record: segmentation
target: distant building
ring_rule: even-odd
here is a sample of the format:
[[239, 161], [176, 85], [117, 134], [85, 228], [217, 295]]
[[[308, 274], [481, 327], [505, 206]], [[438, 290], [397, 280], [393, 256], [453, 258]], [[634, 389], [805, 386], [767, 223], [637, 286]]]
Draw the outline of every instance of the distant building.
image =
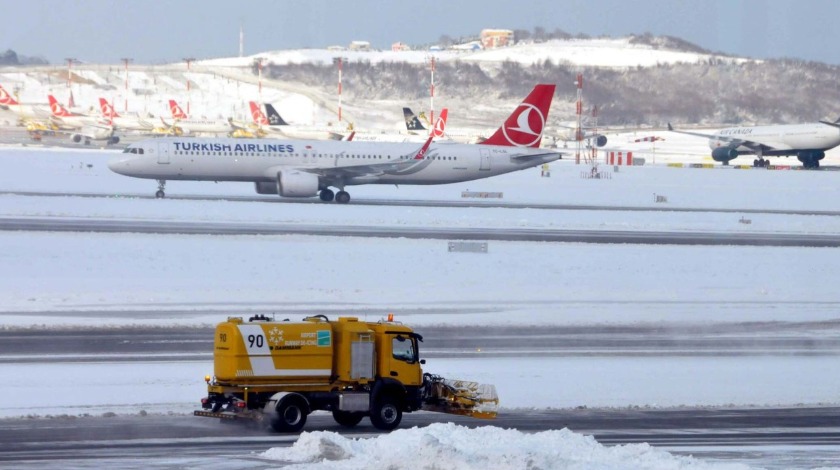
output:
[[349, 46], [349, 50], [356, 51], [371, 51], [371, 46], [368, 41], [352, 41]]
[[514, 33], [512, 30], [500, 29], [485, 29], [481, 31], [480, 38], [482, 46], [486, 49], [488, 49], [513, 45], [514, 41]]
[[410, 51], [411, 49], [407, 44], [400, 42], [396, 42], [391, 45], [391, 50], [395, 52], [406, 51]]
[[338, 45], [327, 46], [327, 50], [334, 51], [342, 51], [346, 50], [346, 47]]
[[451, 49], [455, 50], [468, 51], [477, 51], [482, 49], [482, 45], [480, 41], [471, 41], [463, 44], [459, 44], [451, 46]]

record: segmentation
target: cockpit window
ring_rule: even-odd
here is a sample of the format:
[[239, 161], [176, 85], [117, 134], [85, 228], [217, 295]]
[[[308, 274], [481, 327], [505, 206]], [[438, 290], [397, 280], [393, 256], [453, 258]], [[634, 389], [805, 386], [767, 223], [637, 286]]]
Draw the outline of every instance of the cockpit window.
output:
[[124, 149], [123, 153], [140, 154], [144, 154], [144, 149], [142, 148], [127, 148], [125, 149]]

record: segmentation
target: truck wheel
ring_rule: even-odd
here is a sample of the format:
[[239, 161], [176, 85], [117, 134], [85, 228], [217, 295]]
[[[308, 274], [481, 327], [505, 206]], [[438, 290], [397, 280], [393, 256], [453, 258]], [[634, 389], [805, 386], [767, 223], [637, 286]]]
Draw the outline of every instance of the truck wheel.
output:
[[284, 432], [291, 433], [298, 432], [302, 429], [306, 422], [307, 417], [306, 410], [298, 400], [287, 400], [280, 403], [277, 407], [276, 413], [272, 418], [270, 423], [272, 428], [278, 432]]
[[402, 411], [393, 398], [385, 396], [377, 400], [371, 410], [370, 418], [373, 425], [378, 429], [388, 431], [395, 429], [400, 424], [402, 416]]
[[363, 413], [343, 411], [339, 410], [335, 410], [332, 414], [335, 421], [342, 426], [347, 427], [353, 427], [357, 425], [363, 419], [364, 415]]

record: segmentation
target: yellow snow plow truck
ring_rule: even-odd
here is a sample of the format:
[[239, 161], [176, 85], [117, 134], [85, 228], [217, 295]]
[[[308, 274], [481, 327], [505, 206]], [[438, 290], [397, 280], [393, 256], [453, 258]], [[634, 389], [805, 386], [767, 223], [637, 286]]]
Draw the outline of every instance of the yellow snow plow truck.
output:
[[258, 314], [247, 321], [233, 316], [216, 327], [214, 343], [214, 375], [205, 378], [208, 384], [208, 396], [201, 400], [203, 410], [195, 411], [194, 415], [230, 420], [248, 420], [267, 421], [277, 432], [297, 432], [302, 429], [309, 413], [318, 410], [330, 411], [339, 425], [354, 427], [367, 415], [375, 427], [381, 430], [393, 430], [399, 425], [404, 412], [425, 410], [484, 418], [496, 418], [498, 399], [494, 386], [458, 380], [448, 380], [422, 371], [418, 346], [423, 338], [410, 328], [395, 321], [365, 322], [352, 317], [341, 317], [335, 322], [322, 315], [307, 317], [301, 322], [275, 321]]

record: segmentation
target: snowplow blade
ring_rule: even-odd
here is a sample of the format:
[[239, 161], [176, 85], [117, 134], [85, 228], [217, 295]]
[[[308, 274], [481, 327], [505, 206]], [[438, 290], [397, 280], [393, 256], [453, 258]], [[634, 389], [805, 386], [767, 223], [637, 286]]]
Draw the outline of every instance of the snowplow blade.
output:
[[492, 419], [497, 417], [499, 401], [494, 384], [480, 384], [476, 382], [444, 379], [440, 377], [433, 376], [428, 378], [425, 401], [422, 410], [467, 416], [483, 419]]

